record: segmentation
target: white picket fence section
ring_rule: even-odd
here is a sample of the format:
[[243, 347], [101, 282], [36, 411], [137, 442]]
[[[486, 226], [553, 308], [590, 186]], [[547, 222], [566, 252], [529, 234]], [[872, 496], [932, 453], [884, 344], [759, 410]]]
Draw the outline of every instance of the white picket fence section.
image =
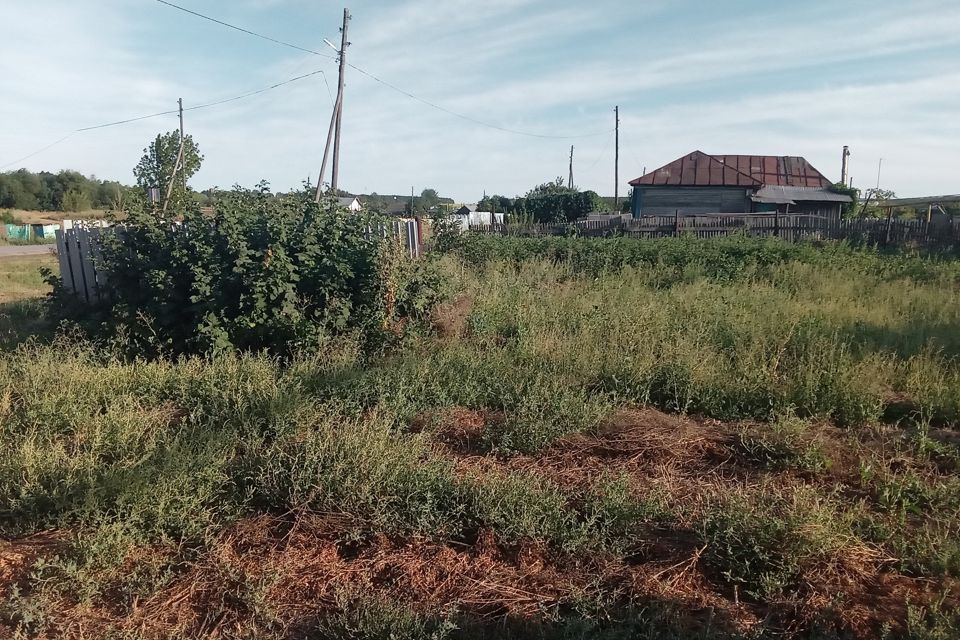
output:
[[[65, 220], [61, 229], [56, 231], [56, 244], [62, 283], [65, 289], [72, 292], [85, 302], [91, 304], [99, 301], [107, 276], [97, 267], [100, 262], [102, 235], [113, 232], [109, 226], [101, 221], [79, 221]], [[419, 257], [423, 251], [423, 247], [420, 223], [415, 219], [390, 220], [378, 228], [367, 230], [372, 235], [377, 235], [386, 238], [397, 238], [411, 258]]]

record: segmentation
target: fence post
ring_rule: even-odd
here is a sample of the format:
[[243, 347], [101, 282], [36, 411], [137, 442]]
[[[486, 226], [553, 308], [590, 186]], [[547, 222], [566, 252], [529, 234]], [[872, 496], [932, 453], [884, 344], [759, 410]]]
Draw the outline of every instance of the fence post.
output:
[[886, 230], [886, 244], [890, 244], [891, 240], [891, 236], [893, 217], [893, 212], [892, 208], [888, 208], [888, 212]]
[[775, 237], [780, 237], [780, 224], [779, 211], [777, 210], [774, 214], [774, 233]]
[[678, 237], [680, 229], [680, 220], [679, 209], [675, 209], [674, 228], [674, 237]]

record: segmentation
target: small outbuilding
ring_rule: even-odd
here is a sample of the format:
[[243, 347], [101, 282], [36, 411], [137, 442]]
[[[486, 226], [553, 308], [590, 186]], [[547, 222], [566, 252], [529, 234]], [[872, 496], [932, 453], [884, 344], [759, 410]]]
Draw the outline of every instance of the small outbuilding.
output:
[[632, 213], [635, 218], [647, 215], [671, 215], [678, 212], [683, 215], [752, 213], [773, 212], [818, 214], [839, 218], [843, 204], [851, 202], [851, 197], [831, 191], [832, 182], [802, 157], [786, 156], [711, 155], [695, 151], [630, 182], [633, 189]]
[[357, 212], [363, 209], [362, 204], [357, 197], [338, 197], [337, 199], [339, 207], [348, 209], [350, 211]]
[[462, 206], [451, 214], [450, 217], [460, 222], [465, 231], [470, 226], [478, 226], [498, 224], [503, 224], [505, 219], [505, 214], [478, 211], [478, 205], [474, 204], [468, 204]]

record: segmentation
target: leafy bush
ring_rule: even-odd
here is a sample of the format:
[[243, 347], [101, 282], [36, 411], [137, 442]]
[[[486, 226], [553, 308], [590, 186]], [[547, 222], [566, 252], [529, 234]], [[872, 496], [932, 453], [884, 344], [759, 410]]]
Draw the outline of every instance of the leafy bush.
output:
[[181, 221], [167, 219], [154, 208], [141, 205], [132, 209], [121, 233], [105, 235], [101, 265], [105, 280], [100, 331], [115, 335], [123, 345], [136, 354], [174, 354], [229, 350], [265, 350], [282, 355], [320, 344], [331, 335], [358, 331], [369, 337], [385, 336], [399, 319], [422, 317], [442, 293], [442, 278], [429, 264], [409, 265], [399, 258], [399, 248], [376, 233], [380, 219], [337, 209], [332, 199], [317, 205], [306, 191], [275, 198], [263, 183], [253, 190], [237, 189], [220, 199], [211, 218], [196, 210], [187, 212]]

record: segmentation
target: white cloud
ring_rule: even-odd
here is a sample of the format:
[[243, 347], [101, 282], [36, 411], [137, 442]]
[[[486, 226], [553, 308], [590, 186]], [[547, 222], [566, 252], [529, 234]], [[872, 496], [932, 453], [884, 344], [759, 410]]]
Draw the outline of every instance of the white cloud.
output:
[[[954, 114], [960, 98], [957, 79], [960, 6], [944, 2], [917, 2], [907, 11], [897, 2], [864, 3], [845, 11], [824, 2], [789, 14], [730, 16], [711, 22], [696, 20], [697, 3], [550, 2], [546, 0], [515, 0], [382, 3], [356, 0], [348, 60], [428, 100], [480, 120], [529, 132], [562, 134], [611, 129], [613, 103], [623, 109], [622, 188], [647, 165], [652, 168], [691, 150], [799, 154], [833, 176], [842, 144], [854, 147], [854, 167], [874, 166], [882, 155], [890, 187], [903, 194], [954, 189], [960, 137]], [[0, 164], [26, 154], [78, 127], [171, 108], [179, 95], [189, 104], [237, 95], [318, 68], [326, 69], [332, 86], [337, 73], [331, 61], [277, 47], [170, 10], [149, 10], [134, 0], [103, 0], [92, 8], [63, 0], [13, 0], [0, 7], [0, 21], [19, 26], [9, 32], [0, 66], [6, 84], [0, 117], [18, 126], [0, 129]], [[400, 192], [431, 186], [460, 199], [476, 199], [484, 190], [512, 195], [565, 172], [570, 143], [577, 146], [577, 182], [605, 194], [612, 193], [613, 151], [608, 134], [571, 141], [521, 137], [471, 124], [406, 97], [351, 70], [347, 78], [342, 185], [359, 191]], [[317, 76], [254, 98], [187, 115], [188, 128], [207, 156], [197, 186], [251, 184], [264, 177], [285, 189], [318, 172], [331, 102], [322, 78]], [[127, 181], [144, 145], [158, 131], [175, 127], [173, 117], [80, 134], [24, 163], [32, 169], [69, 167]], [[304, 0], [245, 0], [230, 7], [229, 19], [255, 29], [262, 20], [317, 14]], [[322, 26], [299, 44], [316, 47], [322, 35], [334, 40], [339, 10], [323, 8]], [[179, 32], [153, 23], [161, 18], [187, 29], [189, 42], [178, 41]], [[186, 5], [218, 16], [223, 7], [184, 0]], [[874, 81], [884, 64], [890, 64], [886, 81]], [[843, 75], [826, 73], [840, 64], [849, 71]], [[272, 27], [268, 35], [289, 37]]]

